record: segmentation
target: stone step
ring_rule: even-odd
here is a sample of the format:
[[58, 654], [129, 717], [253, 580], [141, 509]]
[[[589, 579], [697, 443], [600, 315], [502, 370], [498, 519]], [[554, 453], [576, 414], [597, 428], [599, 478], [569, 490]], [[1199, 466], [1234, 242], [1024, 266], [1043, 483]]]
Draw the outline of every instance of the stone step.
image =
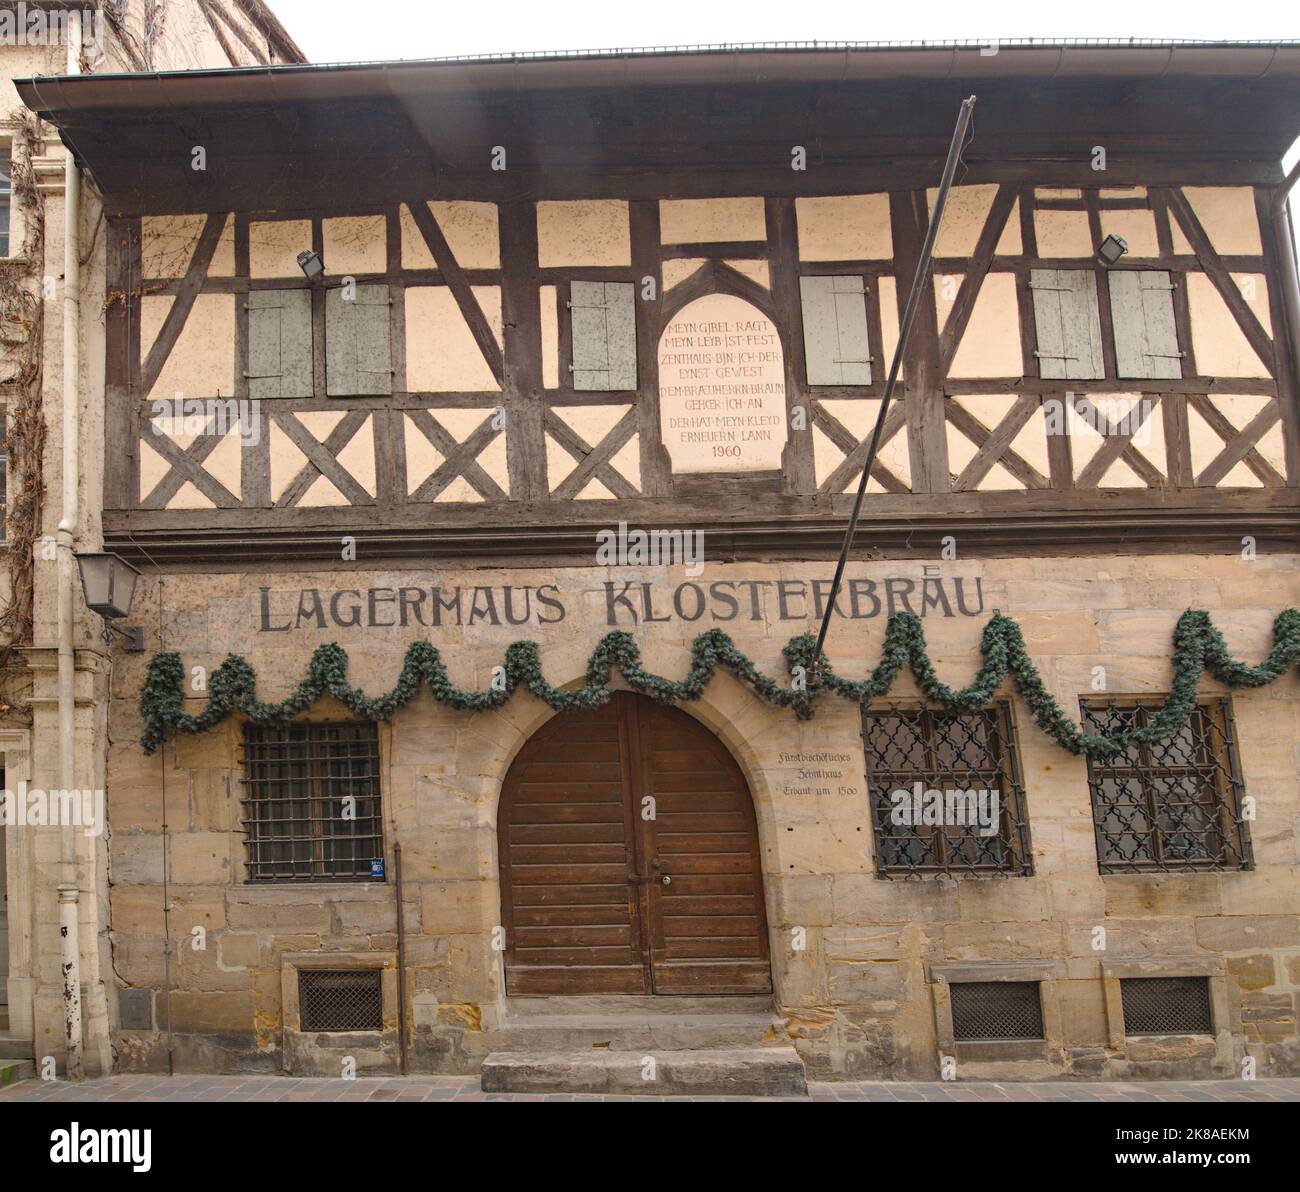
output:
[[591, 1015], [682, 1016], [702, 1014], [726, 1015], [752, 1013], [770, 1014], [774, 1008], [772, 994], [756, 995], [669, 996], [663, 995], [590, 995], [568, 996], [514, 997], [509, 1000], [509, 1014], [512, 1018], [543, 1017], [562, 1014], [587, 1016]]
[[663, 1050], [704, 1050], [789, 1045], [781, 1018], [774, 1012], [771, 997], [659, 997], [595, 996], [511, 999], [493, 1049], [501, 1051], [559, 1052], [589, 1048], [654, 1053]]
[[519, 1018], [507, 1016], [498, 1035], [497, 1051], [559, 1052], [586, 1049], [648, 1052], [694, 1050], [712, 1050], [789, 1045], [780, 1020], [770, 1011], [766, 1014], [706, 1015], [650, 1015], [635, 1017], [616, 1015], [542, 1015]]
[[34, 1050], [33, 1040], [27, 1039], [19, 1039], [0, 1032], [0, 1060], [20, 1060], [33, 1058]]
[[595, 1049], [551, 1052], [497, 1051], [486, 1056], [481, 1069], [481, 1088], [486, 1092], [602, 1094], [667, 1096], [724, 1095], [806, 1096], [806, 1075], [802, 1061], [792, 1047], [751, 1047], [745, 1048], [648, 1052]]
[[33, 1060], [29, 1059], [20, 1060], [10, 1059], [0, 1059], [0, 1087], [6, 1087], [22, 1080], [34, 1078], [35, 1074], [35, 1065]]

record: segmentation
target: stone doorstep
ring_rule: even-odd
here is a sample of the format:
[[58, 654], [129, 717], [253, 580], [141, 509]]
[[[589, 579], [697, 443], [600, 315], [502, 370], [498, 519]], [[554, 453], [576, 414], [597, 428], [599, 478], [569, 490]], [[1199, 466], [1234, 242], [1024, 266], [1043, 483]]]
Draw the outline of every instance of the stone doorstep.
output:
[[31, 1060], [34, 1055], [34, 1042], [30, 1039], [22, 1039], [13, 1037], [6, 1032], [0, 1032], [0, 1061], [15, 1060]]
[[592, 1050], [551, 1052], [492, 1052], [484, 1059], [480, 1075], [482, 1092], [631, 1094], [662, 1096], [718, 1095], [803, 1096], [808, 1094], [804, 1065], [792, 1047], [751, 1047], [716, 1050], [668, 1051], [654, 1055], [653, 1079], [646, 1079], [648, 1055], [639, 1051]]
[[720, 995], [712, 996], [690, 995], [620, 995], [513, 997], [508, 1000], [507, 1021], [561, 1015], [590, 1017], [604, 1015], [668, 1018], [699, 1014], [724, 1015], [774, 1014], [773, 995]]
[[7, 1087], [20, 1081], [34, 1078], [36, 1073], [34, 1060], [29, 1059], [0, 1059], [0, 1088]]
[[759, 997], [567, 997], [512, 999], [494, 1037], [494, 1050], [556, 1053], [589, 1048], [656, 1054], [661, 1051], [712, 1050], [789, 1045], [782, 1018], [774, 1011], [770, 995]]

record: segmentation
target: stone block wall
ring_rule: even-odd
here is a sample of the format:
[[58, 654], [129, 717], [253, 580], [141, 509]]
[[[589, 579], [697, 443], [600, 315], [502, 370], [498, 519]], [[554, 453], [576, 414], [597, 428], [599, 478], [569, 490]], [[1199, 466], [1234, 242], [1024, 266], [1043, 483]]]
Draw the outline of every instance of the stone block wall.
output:
[[[1084, 760], [1056, 746], [1010, 690], [1032, 841], [1033, 877], [883, 881], [876, 874], [857, 709], [828, 698], [809, 722], [769, 707], [730, 677], [718, 677], [690, 712], [716, 733], [736, 757], [756, 801], [777, 1011], [814, 1075], [854, 1077], [932, 1077], [943, 1062], [945, 981], [972, 971], [1041, 981], [1047, 1041], [1032, 1049], [956, 1046], [957, 1074], [1014, 1077], [1204, 1077], [1237, 1073], [1248, 1056], [1262, 1075], [1300, 1072], [1296, 1022], [1300, 1001], [1300, 677], [1291, 672], [1269, 687], [1231, 694], [1244, 786], [1256, 805], [1251, 872], [1099, 875]], [[391, 973], [397, 944], [392, 845], [402, 843], [408, 1020], [414, 1069], [467, 1073], [503, 1040], [508, 1006], [493, 932], [500, 920], [495, 807], [509, 762], [551, 712], [525, 693], [497, 712], [458, 713], [421, 694], [379, 731], [387, 881], [344, 885], [247, 885], [240, 822], [239, 726], [234, 719], [202, 735], [176, 737], [155, 757], [142, 755], [137, 700], [148, 656], [124, 656], [113, 673], [108, 782], [112, 959], [119, 984], [154, 991], [154, 1030], [115, 1030], [116, 1063], [125, 1070], [165, 1066], [167, 1000], [180, 1069], [336, 1072], [345, 1055], [379, 1068], [395, 1065], [396, 981], [386, 979], [383, 1039], [300, 1039], [286, 1016], [285, 957], [320, 954], [373, 957]], [[823, 563], [711, 564], [697, 582], [743, 584], [738, 615], [684, 620], [670, 594], [690, 578], [672, 568], [637, 571], [660, 600], [650, 624], [610, 597], [606, 569], [173, 574], [162, 581], [164, 648], [182, 651], [186, 668], [215, 668], [228, 652], [241, 652], [258, 671], [260, 698], [280, 700], [298, 684], [314, 647], [335, 640], [349, 650], [350, 681], [373, 695], [392, 686], [410, 641], [432, 640], [459, 686], [486, 686], [511, 640], [537, 640], [550, 681], [580, 683], [591, 648], [611, 628], [631, 629], [651, 671], [679, 678], [693, 637], [719, 626], [768, 673], [784, 675], [780, 647], [809, 626], [811, 581], [827, 575]], [[947, 616], [933, 606], [923, 620], [934, 663], [945, 682], [964, 686], [976, 673], [981, 629], [994, 608], [1016, 618], [1049, 688], [1073, 718], [1102, 666], [1108, 692], [1124, 696], [1168, 691], [1172, 627], [1184, 608], [1207, 608], [1237, 657], [1255, 663], [1268, 652], [1275, 613], [1300, 601], [1300, 557], [1151, 557], [996, 559], [927, 565], [947, 586], [962, 577], [967, 603]], [[1215, 998], [1215, 1036], [1125, 1039], [1117, 981], [1141, 973], [1207, 975]], [[840, 675], [861, 676], [877, 663], [889, 600], [834, 622], [827, 650]], [[564, 618], [512, 626], [489, 618], [473, 588], [548, 587]], [[461, 613], [437, 625], [397, 624], [396, 604], [367, 592], [461, 587]], [[923, 564], [903, 561], [853, 564], [849, 577], [874, 580], [876, 593], [920, 610]], [[801, 778], [800, 753], [845, 754], [837, 781]], [[341, 591], [361, 609], [360, 625], [339, 625], [328, 614], [330, 594]], [[164, 803], [170, 861], [170, 966], [164, 952]], [[139, 594], [141, 624], [157, 625], [157, 585]], [[343, 707], [325, 698], [309, 712], [314, 719], [347, 719]], [[898, 698], [918, 696], [911, 679], [899, 679]], [[196, 711], [206, 696], [190, 692], [186, 709]]]

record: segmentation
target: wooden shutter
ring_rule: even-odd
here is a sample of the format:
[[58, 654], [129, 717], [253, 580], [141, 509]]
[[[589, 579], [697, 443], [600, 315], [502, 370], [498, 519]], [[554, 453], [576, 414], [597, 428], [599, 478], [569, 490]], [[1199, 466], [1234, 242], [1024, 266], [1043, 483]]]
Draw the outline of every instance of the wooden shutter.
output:
[[388, 285], [356, 285], [354, 299], [345, 301], [343, 288], [330, 289], [326, 295], [326, 342], [327, 392], [329, 396], [384, 395], [392, 394], [392, 366], [390, 332], [390, 301]]
[[574, 281], [571, 285], [572, 347], [573, 386], [577, 390], [611, 391], [636, 389], [637, 383], [634, 283]]
[[1035, 269], [1030, 272], [1037, 329], [1037, 356], [1042, 378], [1097, 379], [1104, 377], [1100, 321], [1095, 275], [1092, 271]]
[[1128, 378], [1181, 378], [1182, 372], [1176, 330], [1170, 273], [1162, 271], [1114, 270], [1108, 273], [1118, 376]]
[[859, 276], [805, 276], [800, 279], [807, 380], [808, 385], [843, 385], [868, 384], [872, 381], [863, 278]]
[[311, 293], [306, 290], [260, 290], [247, 293], [248, 329], [248, 374], [250, 399], [308, 397], [313, 396], [312, 337], [312, 312]]

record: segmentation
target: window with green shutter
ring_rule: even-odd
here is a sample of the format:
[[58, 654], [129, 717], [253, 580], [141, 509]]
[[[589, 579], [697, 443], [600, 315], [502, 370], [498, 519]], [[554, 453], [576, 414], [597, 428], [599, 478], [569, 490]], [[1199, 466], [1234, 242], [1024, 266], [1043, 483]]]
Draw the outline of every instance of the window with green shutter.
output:
[[1033, 269], [1030, 280], [1037, 331], [1037, 356], [1041, 377], [1049, 379], [1099, 379], [1105, 376], [1102, 348], [1101, 330], [1095, 273], [1084, 270]]
[[800, 279], [807, 382], [811, 385], [865, 385], [871, 383], [871, 366], [864, 283], [861, 276], [805, 276]]
[[1108, 275], [1116, 356], [1117, 376], [1124, 378], [1180, 378], [1182, 374], [1175, 321], [1172, 287], [1169, 272], [1161, 271], [1111, 270]]
[[251, 290], [247, 296], [249, 361], [248, 367], [249, 395], [253, 399], [307, 397], [313, 396], [312, 321], [312, 299], [309, 290]]
[[574, 390], [607, 391], [635, 390], [637, 386], [635, 307], [634, 285], [630, 282], [575, 281], [571, 282], [570, 305], [572, 329], [572, 375]]
[[388, 285], [370, 284], [331, 289], [326, 292], [326, 361], [327, 395], [332, 396], [388, 395], [392, 393], [393, 379], [390, 326], [390, 300]]

